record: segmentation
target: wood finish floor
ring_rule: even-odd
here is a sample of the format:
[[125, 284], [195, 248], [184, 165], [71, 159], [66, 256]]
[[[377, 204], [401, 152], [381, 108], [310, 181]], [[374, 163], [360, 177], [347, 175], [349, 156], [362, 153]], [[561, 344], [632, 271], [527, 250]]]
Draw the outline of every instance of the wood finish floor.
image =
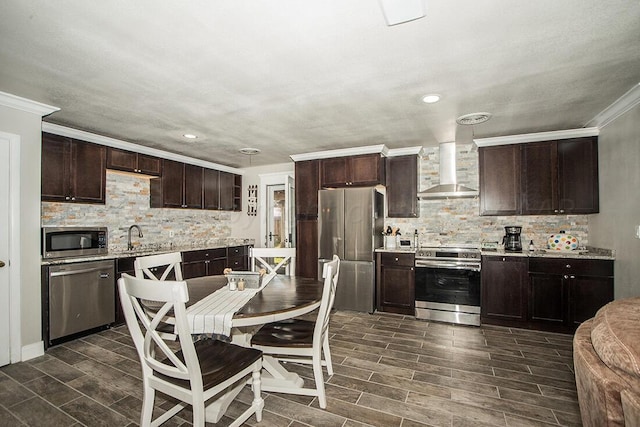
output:
[[[253, 416], [247, 424], [264, 427], [281, 426], [354, 427], [368, 425], [385, 427], [454, 426], [581, 426], [572, 365], [572, 336], [490, 326], [468, 327], [420, 321], [407, 317], [377, 313], [373, 315], [349, 312], [337, 312], [332, 315], [330, 332], [335, 374], [327, 380], [328, 408], [320, 410], [315, 398], [280, 394], [264, 393], [265, 405], [262, 422], [258, 424]], [[139, 362], [126, 328], [119, 327], [51, 348], [43, 357], [0, 368], [0, 426], [125, 426], [139, 424], [142, 391]], [[237, 414], [251, 401], [251, 391], [247, 387], [226, 413]], [[190, 425], [190, 412], [185, 410], [164, 425]], [[300, 365], [288, 367], [312, 382], [311, 368]], [[158, 410], [162, 410], [170, 403], [161, 399]], [[225, 417], [217, 425], [227, 425], [231, 420]]]

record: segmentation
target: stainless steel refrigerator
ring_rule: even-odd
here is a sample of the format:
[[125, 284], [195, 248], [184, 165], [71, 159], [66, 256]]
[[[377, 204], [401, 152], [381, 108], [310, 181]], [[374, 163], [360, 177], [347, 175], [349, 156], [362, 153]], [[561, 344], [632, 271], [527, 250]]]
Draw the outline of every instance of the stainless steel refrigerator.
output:
[[334, 305], [336, 309], [352, 310], [372, 313], [375, 308], [375, 249], [382, 246], [384, 219], [384, 196], [373, 187], [319, 190], [319, 219], [318, 223], [319, 261], [318, 275], [322, 276], [323, 264], [331, 260], [334, 253], [341, 258], [339, 278]]

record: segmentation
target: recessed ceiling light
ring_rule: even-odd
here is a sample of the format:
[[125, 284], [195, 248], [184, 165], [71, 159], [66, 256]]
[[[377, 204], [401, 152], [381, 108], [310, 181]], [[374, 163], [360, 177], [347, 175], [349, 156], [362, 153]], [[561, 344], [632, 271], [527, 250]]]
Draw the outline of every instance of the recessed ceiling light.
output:
[[238, 151], [241, 153], [247, 155], [255, 155], [260, 153], [261, 151], [261, 150], [256, 148], [252, 148], [246, 147], [248, 148], [242, 148]]
[[197, 135], [186, 133], [188, 134], [183, 134], [183, 137], [189, 139], [194, 139], [198, 138]]
[[430, 94], [423, 96], [422, 101], [429, 104], [438, 102], [441, 98], [441, 96], [437, 94]]
[[487, 112], [481, 112], [477, 113], [474, 113], [463, 115], [457, 118], [456, 122], [461, 125], [473, 125], [483, 123], [489, 120], [492, 116], [492, 114]]

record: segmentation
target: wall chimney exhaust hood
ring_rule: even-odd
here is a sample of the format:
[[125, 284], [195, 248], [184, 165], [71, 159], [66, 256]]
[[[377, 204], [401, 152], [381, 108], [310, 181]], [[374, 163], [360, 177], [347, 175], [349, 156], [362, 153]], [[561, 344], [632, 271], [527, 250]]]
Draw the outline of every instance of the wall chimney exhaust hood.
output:
[[478, 191], [459, 184], [457, 184], [456, 171], [456, 146], [455, 142], [439, 143], [439, 172], [440, 184], [418, 193], [418, 198], [423, 200], [434, 199], [463, 198], [472, 198], [478, 196]]

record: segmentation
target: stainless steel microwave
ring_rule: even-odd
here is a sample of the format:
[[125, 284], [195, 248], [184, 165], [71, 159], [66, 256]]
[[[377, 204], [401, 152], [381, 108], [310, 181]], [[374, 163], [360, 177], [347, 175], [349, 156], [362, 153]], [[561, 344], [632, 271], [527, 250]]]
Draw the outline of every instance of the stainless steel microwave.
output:
[[42, 254], [43, 258], [53, 258], [74, 257], [95, 255], [99, 255], [108, 253], [108, 231], [107, 227], [42, 227]]

